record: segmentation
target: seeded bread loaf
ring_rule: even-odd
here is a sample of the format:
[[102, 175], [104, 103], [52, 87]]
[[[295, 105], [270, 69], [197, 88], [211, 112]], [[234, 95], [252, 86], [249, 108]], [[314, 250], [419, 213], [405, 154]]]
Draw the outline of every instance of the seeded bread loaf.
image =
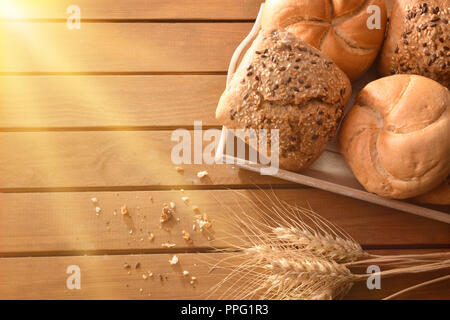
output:
[[279, 143], [280, 167], [292, 171], [299, 171], [308, 167], [319, 157], [335, 134], [344, 110], [351, 93], [351, 85], [347, 76], [333, 62], [326, 58], [317, 50], [287, 31], [272, 30], [262, 30], [246, 54], [219, 102], [216, 114], [217, 119], [225, 126], [232, 129], [244, 128], [249, 129], [279, 129]]
[[[262, 19], [262, 28], [282, 28], [293, 33], [311, 45], [319, 49], [331, 59], [348, 75], [351, 80], [357, 79], [365, 73], [373, 63], [381, 47], [384, 37], [387, 18], [387, 12], [384, 0], [267, 0], [265, 6]], [[372, 23], [377, 22], [371, 18], [375, 14], [379, 14], [379, 26], [372, 27]], [[372, 9], [376, 8], [377, 12]]]
[[448, 89], [431, 79], [414, 75], [395, 75], [371, 82], [361, 91], [353, 108], [344, 119], [339, 135], [340, 150], [359, 182], [369, 191], [388, 198], [403, 199], [414, 197], [425, 193], [439, 186], [450, 173], [450, 93]]
[[449, 24], [450, 0], [398, 0], [395, 4], [392, 13], [391, 20], [387, 35], [380, 59], [379, 67], [380, 71], [383, 75], [399, 74], [415, 74], [432, 78], [448, 88], [450, 87], [450, 28]]
[[417, 197], [413, 200], [420, 203], [438, 205], [450, 205], [450, 175], [439, 187], [427, 193]]

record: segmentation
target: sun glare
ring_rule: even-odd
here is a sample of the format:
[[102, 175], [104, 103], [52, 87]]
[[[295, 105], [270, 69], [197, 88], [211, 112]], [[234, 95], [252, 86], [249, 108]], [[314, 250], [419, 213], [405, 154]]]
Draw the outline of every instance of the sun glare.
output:
[[23, 12], [19, 3], [19, 1], [5, 0], [1, 0], [0, 3], [0, 18], [5, 19], [16, 19], [23, 18]]

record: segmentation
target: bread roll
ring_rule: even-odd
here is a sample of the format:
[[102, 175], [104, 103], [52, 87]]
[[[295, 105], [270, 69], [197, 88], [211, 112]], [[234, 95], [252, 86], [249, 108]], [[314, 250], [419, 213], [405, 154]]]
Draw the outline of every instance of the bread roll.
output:
[[223, 125], [233, 129], [241, 128], [262, 129], [279, 129], [280, 167], [292, 171], [299, 171], [308, 167], [316, 160], [325, 149], [335, 133], [351, 93], [351, 85], [347, 76], [331, 61], [323, 56], [320, 52], [286, 31], [272, 30], [262, 30], [246, 54], [227, 88], [221, 97], [215, 116]]
[[450, 0], [397, 0], [394, 6], [387, 35], [380, 59], [379, 67], [380, 71], [383, 75], [399, 74], [415, 74], [425, 76], [434, 79], [449, 89], [450, 83], [450, 28], [449, 23]]
[[437, 205], [450, 205], [450, 175], [439, 187], [423, 195], [417, 197], [413, 199], [415, 201], [419, 203]]
[[412, 75], [396, 75], [377, 80], [367, 85], [358, 96], [356, 103], [343, 122], [339, 137], [340, 150], [358, 180], [368, 191], [388, 198], [403, 199], [417, 196], [436, 188], [450, 174], [450, 95], [449, 90], [433, 80], [424, 77]]
[[[387, 16], [384, 0], [267, 0], [265, 6], [262, 18], [262, 27], [267, 28], [271, 27], [284, 28], [320, 50], [336, 63], [352, 80], [357, 79], [367, 71], [374, 61], [381, 47], [384, 38]], [[380, 7], [380, 29], [368, 29], [367, 22], [373, 13], [368, 11], [369, 6], [374, 5]]]

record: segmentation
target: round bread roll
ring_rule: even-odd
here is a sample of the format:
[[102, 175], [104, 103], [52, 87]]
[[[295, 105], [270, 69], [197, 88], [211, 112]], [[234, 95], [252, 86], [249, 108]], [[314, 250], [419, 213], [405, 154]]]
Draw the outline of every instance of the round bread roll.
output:
[[[267, 0], [263, 11], [262, 22], [262, 28], [283, 28], [299, 37], [306, 42], [322, 51], [331, 59], [353, 80], [357, 79], [367, 71], [374, 61], [381, 47], [384, 37], [387, 18], [386, 6], [384, 0]], [[373, 11], [371, 6], [377, 6], [379, 10], [379, 29], [369, 29], [368, 25], [372, 22]]]
[[413, 199], [415, 201], [419, 203], [437, 205], [450, 205], [450, 175], [439, 187], [423, 195], [417, 197]]
[[414, 75], [395, 75], [371, 82], [360, 93], [353, 108], [344, 120], [339, 135], [340, 150], [358, 180], [368, 191], [388, 198], [403, 199], [414, 197], [425, 193], [435, 188], [444, 181], [450, 172], [450, 95], [449, 90], [431, 79]]
[[398, 0], [395, 4], [392, 12], [390, 25], [380, 58], [379, 67], [380, 72], [384, 75], [401, 74], [413, 74], [422, 75], [433, 79], [439, 82], [448, 88], [450, 87], [450, 28], [449, 23], [450, 0], [429, 0], [425, 2], [422, 0]]
[[351, 84], [344, 72], [317, 50], [287, 31], [271, 30], [262, 30], [247, 52], [219, 102], [216, 114], [217, 119], [229, 129], [253, 129], [258, 133], [260, 129], [279, 129], [279, 164], [281, 168], [293, 171], [299, 171], [308, 167], [317, 159], [326, 148], [330, 141], [334, 137], [343, 114], [343, 110], [351, 94]]

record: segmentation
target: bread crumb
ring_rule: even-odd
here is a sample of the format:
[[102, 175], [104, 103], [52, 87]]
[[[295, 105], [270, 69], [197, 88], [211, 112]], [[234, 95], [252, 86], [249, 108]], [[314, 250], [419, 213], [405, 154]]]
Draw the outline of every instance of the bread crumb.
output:
[[203, 229], [207, 229], [211, 227], [212, 226], [210, 221], [208, 219], [207, 215], [205, 214], [201, 215], [197, 215], [196, 218], [196, 222], [198, 225], [201, 232]]
[[192, 206], [192, 210], [196, 213], [200, 213], [199, 207], [197, 206]]
[[101, 213], [102, 209], [100, 207], [96, 207], [95, 210], [97, 214]]
[[202, 178], [208, 175], [208, 172], [206, 171], [202, 171], [197, 173], [197, 177], [201, 179]]
[[152, 233], [150, 233], [149, 237], [148, 235], [148, 240], [151, 241], [155, 240], [154, 239], [154, 234]]
[[121, 214], [123, 215], [127, 215], [129, 214], [128, 210], [127, 205], [123, 205], [121, 208]]
[[170, 208], [175, 209], [176, 205], [174, 202], [170, 202], [170, 204], [169, 202]]
[[175, 255], [169, 260], [169, 263], [172, 265], [176, 265], [179, 261], [178, 257]]
[[182, 167], [177, 166], [175, 169], [176, 171], [180, 173], [185, 171], [184, 170]]
[[187, 233], [184, 229], [182, 232], [183, 239], [189, 242], [191, 241], [191, 238], [189, 233]]
[[184, 269], [183, 274], [184, 276], [188, 276], [189, 275], [189, 271], [185, 270]]
[[189, 197], [185, 196], [181, 198], [183, 202], [187, 203], [189, 201]]
[[160, 218], [160, 222], [163, 223], [169, 221], [172, 217], [174, 212], [173, 208], [166, 204], [164, 204], [162, 209], [162, 213]]
[[171, 243], [167, 242], [166, 243], [162, 243], [162, 245], [160, 246], [168, 248], [172, 248], [176, 246], [176, 244]]
[[117, 210], [114, 210], [113, 212], [113, 216], [116, 216], [117, 214]]
[[96, 197], [92, 197], [94, 198], [91, 198], [92, 203], [97, 204], [98, 203], [98, 199]]

